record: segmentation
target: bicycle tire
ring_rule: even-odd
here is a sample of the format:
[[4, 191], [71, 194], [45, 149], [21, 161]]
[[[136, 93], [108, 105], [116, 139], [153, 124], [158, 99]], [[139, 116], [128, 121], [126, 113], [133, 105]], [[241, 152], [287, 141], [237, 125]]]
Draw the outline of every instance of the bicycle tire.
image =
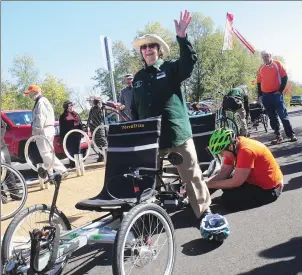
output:
[[148, 203], [146, 204], [140, 204], [131, 209], [128, 213], [123, 219], [120, 226], [115, 239], [113, 250], [113, 260], [112, 267], [113, 275], [124, 275], [122, 266], [123, 262], [122, 255], [123, 247], [126, 241], [127, 235], [137, 218], [143, 216], [142, 213], [147, 212], [145, 213], [151, 212], [155, 212], [161, 216], [167, 223], [171, 232], [172, 240], [172, 246], [173, 244], [172, 252], [171, 267], [168, 273], [165, 272], [165, 275], [172, 275], [174, 267], [176, 258], [176, 249], [175, 240], [174, 227], [172, 221], [170, 217], [164, 209], [156, 204], [152, 203]]
[[[19, 223], [27, 217], [35, 212], [41, 211], [45, 211], [50, 212], [51, 207], [49, 205], [41, 204], [37, 204], [25, 209], [24, 209], [15, 216], [7, 228], [7, 229], [3, 237], [1, 256], [3, 264], [5, 264], [9, 259], [11, 257], [10, 252], [10, 245], [12, 237]], [[65, 215], [62, 211], [56, 210], [55, 213], [61, 220], [64, 224], [66, 230], [71, 230], [71, 226], [69, 221]], [[59, 268], [59, 270], [55, 273], [51, 273], [51, 275], [58, 275], [62, 274], [63, 270], [66, 266], [68, 262], [69, 258], [68, 254], [63, 262], [65, 263]]]
[[[24, 205], [27, 199], [28, 195], [28, 190], [26, 182], [22, 174], [17, 170], [10, 165], [3, 163], [1, 165], [1, 170], [3, 166], [6, 170], [6, 174], [8, 169], [9, 170], [20, 180], [20, 184], [22, 184], [24, 192], [24, 194], [23, 196], [20, 204], [15, 211], [6, 216], [4, 215], [3, 217], [1, 214], [1, 221], [3, 221], [9, 219], [13, 217], [18, 213], [20, 212]], [[1, 187], [2, 185], [2, 176], [1, 178]]]

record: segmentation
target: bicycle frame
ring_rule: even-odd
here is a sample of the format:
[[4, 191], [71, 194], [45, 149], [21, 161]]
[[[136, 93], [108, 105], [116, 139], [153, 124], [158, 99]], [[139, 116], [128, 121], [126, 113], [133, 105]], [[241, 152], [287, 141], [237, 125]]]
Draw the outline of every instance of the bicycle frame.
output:
[[104, 111], [107, 110], [108, 110], [115, 113], [122, 118], [123, 121], [130, 121], [131, 119], [124, 111], [119, 109], [114, 103], [107, 102], [103, 102], [103, 107], [102, 107]]
[[[121, 218], [127, 213], [127, 211], [123, 211], [116, 215], [112, 212], [94, 220], [84, 225], [71, 230], [63, 231], [62, 229], [60, 236], [60, 243], [58, 249], [56, 260], [56, 264], [62, 258], [87, 245], [98, 244], [113, 244], [115, 240], [118, 228], [120, 227]], [[163, 161], [170, 158], [160, 158], [160, 168], [156, 169], [140, 167], [133, 172], [125, 175], [132, 176], [134, 182], [140, 171], [151, 171], [158, 177], [161, 182], [161, 187], [164, 186], [166, 190], [167, 183], [166, 185], [163, 180], [164, 176], [163, 175]], [[57, 198], [59, 193], [61, 176], [56, 174], [56, 178], [49, 178], [55, 185], [55, 190], [51, 207], [49, 218], [50, 225], [53, 225], [52, 218], [56, 210], [56, 206]], [[41, 255], [39, 255], [38, 266], [46, 266], [52, 253], [46, 252]], [[28, 270], [32, 267], [25, 265], [19, 264], [14, 274], [22, 275], [27, 275]], [[11, 274], [9, 268], [16, 265], [15, 261], [9, 261], [6, 266], [5, 270], [7, 274]], [[160, 202], [155, 195], [143, 202], [145, 203], [155, 203]], [[130, 235], [128, 236], [127, 245], [133, 245], [134, 237], [130, 231]], [[42, 167], [39, 171], [41, 177], [46, 177], [48, 173]], [[140, 198], [137, 199], [136, 205], [140, 203]], [[41, 246], [46, 245], [48, 242], [43, 242]], [[179, 179], [179, 175], [175, 175], [175, 179]], [[119, 209], [122, 207], [118, 206], [115, 208]], [[154, 189], [157, 187], [154, 184]]]

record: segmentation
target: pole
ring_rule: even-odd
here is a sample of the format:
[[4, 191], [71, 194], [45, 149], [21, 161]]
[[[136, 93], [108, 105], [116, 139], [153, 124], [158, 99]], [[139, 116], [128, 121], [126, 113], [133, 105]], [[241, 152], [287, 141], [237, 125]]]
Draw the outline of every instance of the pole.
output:
[[108, 41], [108, 37], [104, 37], [104, 42], [106, 54], [107, 60], [107, 64], [108, 70], [110, 74], [111, 88], [113, 100], [115, 102], [117, 102], [115, 87], [114, 81], [114, 77], [112, 68], [111, 63], [111, 59], [109, 49]]

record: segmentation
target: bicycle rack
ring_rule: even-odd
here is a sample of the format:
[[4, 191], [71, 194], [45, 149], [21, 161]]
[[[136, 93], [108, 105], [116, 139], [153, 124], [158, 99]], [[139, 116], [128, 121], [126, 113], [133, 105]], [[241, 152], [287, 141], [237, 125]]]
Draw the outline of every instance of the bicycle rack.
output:
[[[24, 149], [24, 152], [26, 161], [31, 168], [35, 171], [38, 172], [38, 169], [41, 167], [46, 168], [43, 162], [36, 165], [38, 166], [36, 167], [29, 158], [29, 156], [28, 151], [30, 142], [34, 141], [38, 139], [41, 139], [47, 142], [45, 143], [51, 148], [52, 154], [52, 159], [51, 163], [47, 169], [45, 169], [49, 172], [52, 168], [54, 162], [55, 156], [54, 148], [53, 147], [50, 143], [48, 139], [44, 136], [40, 135], [37, 135], [30, 137], [26, 142]], [[48, 182], [45, 184], [46, 179], [40, 177], [38, 173], [38, 181], [40, 185], [40, 189], [42, 190], [45, 189], [49, 189], [49, 182]]]
[[[77, 172], [77, 176], [84, 176], [85, 174], [84, 162], [90, 154], [91, 146], [90, 140], [88, 136], [84, 131], [77, 129], [72, 129], [74, 130], [70, 130], [65, 136], [63, 140], [63, 148], [66, 155], [69, 159], [75, 162], [76, 172]], [[68, 138], [70, 134], [75, 133], [73, 132], [77, 132], [83, 135], [88, 145], [88, 148], [85, 156], [83, 158], [82, 154], [74, 154], [74, 157], [71, 156], [67, 149], [67, 144], [66, 146], [67, 141], [67, 137]]]

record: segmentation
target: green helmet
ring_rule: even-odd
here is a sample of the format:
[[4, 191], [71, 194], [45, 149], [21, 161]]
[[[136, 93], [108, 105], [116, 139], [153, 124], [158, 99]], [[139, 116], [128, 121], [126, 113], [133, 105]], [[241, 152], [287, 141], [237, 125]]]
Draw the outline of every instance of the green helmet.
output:
[[220, 153], [226, 149], [232, 143], [236, 136], [233, 130], [228, 128], [217, 128], [213, 133], [210, 138], [209, 144], [209, 148], [213, 155], [216, 155]]

